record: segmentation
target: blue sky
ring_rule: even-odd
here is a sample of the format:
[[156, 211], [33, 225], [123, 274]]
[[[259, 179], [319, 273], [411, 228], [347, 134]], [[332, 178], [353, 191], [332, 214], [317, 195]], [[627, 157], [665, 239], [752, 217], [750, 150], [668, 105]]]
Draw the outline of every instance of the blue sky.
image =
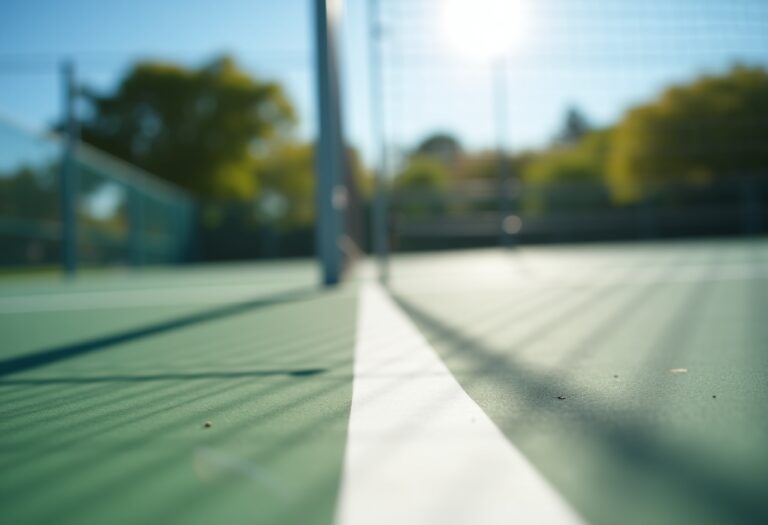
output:
[[[33, 126], [45, 126], [56, 117], [60, 99], [56, 65], [63, 56], [75, 58], [84, 83], [109, 91], [134, 60], [152, 57], [196, 65], [223, 51], [233, 53], [253, 75], [282, 82], [302, 115], [299, 136], [312, 138], [314, 109], [310, 0], [133, 0], [129, 2], [107, 2], [103, 0], [4, 0], [0, 6], [0, 113]], [[509, 128], [509, 146], [519, 149], [543, 144], [553, 135], [568, 105], [578, 105], [597, 125], [614, 122], [628, 106], [650, 99], [670, 82], [688, 80], [706, 71], [721, 71], [736, 61], [768, 64], [768, 3], [763, 0], [530, 0], [524, 42], [507, 60], [507, 110], [503, 116]], [[440, 19], [441, 0], [382, 0], [386, 125], [390, 141], [405, 148], [436, 129], [452, 132], [471, 147], [492, 146], [498, 114], [493, 105], [491, 68], [485, 61], [459, 56], [446, 44]], [[370, 153], [367, 27], [367, 0], [346, 0], [343, 28], [344, 95], [348, 136], [353, 143]]]

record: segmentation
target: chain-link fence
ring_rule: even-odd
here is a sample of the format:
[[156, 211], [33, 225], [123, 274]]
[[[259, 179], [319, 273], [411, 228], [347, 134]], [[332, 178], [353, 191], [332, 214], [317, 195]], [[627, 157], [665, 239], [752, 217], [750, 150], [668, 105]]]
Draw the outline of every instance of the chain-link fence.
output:
[[[76, 252], [79, 263], [87, 266], [161, 264], [179, 262], [190, 256], [195, 214], [195, 202], [182, 191], [149, 175], [134, 167], [80, 143], [76, 148], [74, 162], [76, 186], [75, 190], [77, 233]], [[62, 257], [62, 230], [60, 184], [62, 145], [56, 136], [47, 136], [20, 127], [6, 121], [0, 121], [0, 265], [7, 267], [54, 267], [60, 264]]]
[[[647, 239], [688, 236], [753, 235], [768, 232], [768, 4], [751, 0], [727, 2], [696, 0], [635, 2], [582, 0], [535, 2], [439, 2], [435, 0], [380, 0], [375, 14], [381, 19], [373, 40], [381, 51], [382, 97], [379, 101], [391, 193], [390, 238], [394, 250], [432, 249], [522, 243]], [[500, 44], [482, 56], [470, 53], [483, 44]], [[455, 4], [468, 12], [464, 17], [448, 16]], [[499, 10], [496, 20], [482, 10]]]

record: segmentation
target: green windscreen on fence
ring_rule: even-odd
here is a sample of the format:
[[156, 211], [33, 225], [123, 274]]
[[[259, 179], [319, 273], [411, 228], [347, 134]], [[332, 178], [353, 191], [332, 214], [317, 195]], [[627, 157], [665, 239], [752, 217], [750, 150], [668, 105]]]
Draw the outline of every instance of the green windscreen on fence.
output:
[[[192, 199], [182, 191], [132, 166], [80, 143], [75, 152], [77, 219], [77, 256], [79, 264], [90, 265], [161, 264], [178, 262], [188, 256], [194, 206]], [[62, 230], [60, 217], [59, 182], [62, 147], [57, 137], [40, 135], [0, 119], [0, 267], [52, 267], [60, 264]]]

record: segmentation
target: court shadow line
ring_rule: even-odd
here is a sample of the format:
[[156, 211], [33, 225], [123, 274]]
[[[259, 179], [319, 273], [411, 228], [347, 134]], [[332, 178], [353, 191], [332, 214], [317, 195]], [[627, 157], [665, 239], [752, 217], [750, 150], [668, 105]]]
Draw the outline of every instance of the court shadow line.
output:
[[146, 338], [204, 323], [218, 320], [273, 306], [300, 301], [315, 297], [322, 292], [316, 288], [302, 288], [215, 308], [152, 324], [74, 343], [48, 348], [23, 355], [13, 357], [0, 361], [0, 378], [17, 373], [33, 369], [64, 360], [99, 351], [121, 344]]
[[252, 377], [263, 377], [283, 375], [293, 377], [309, 377], [318, 375], [326, 372], [327, 368], [307, 368], [305, 369], [275, 369], [228, 372], [182, 373], [151, 374], [147, 375], [138, 374], [134, 375], [116, 375], [73, 377], [55, 377], [35, 379], [16, 379], [2, 380], [2, 385], [38, 385], [61, 384], [86, 384], [115, 382], [132, 383], [158, 381], [228, 379], [238, 379]]

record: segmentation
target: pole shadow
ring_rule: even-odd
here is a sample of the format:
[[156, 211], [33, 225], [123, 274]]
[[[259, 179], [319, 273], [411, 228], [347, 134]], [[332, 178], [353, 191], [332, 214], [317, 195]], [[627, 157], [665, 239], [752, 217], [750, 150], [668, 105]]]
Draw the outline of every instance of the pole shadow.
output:
[[0, 378], [102, 350], [124, 343], [131, 342], [199, 324], [210, 322], [262, 309], [282, 304], [297, 302], [315, 297], [322, 292], [314, 288], [298, 289], [248, 301], [228, 305], [125, 331], [110, 335], [45, 349], [29, 354], [13, 357], [0, 361]]
[[[768, 505], [759, 488], [724, 478], [719, 472], [684, 454], [664, 446], [651, 435], [641, 422], [634, 421], [616, 409], [606, 414], [597, 414], [586, 397], [569, 399], [568, 408], [576, 417], [577, 422], [584, 426], [605, 451], [617, 460], [626, 462], [638, 471], [648, 472], [674, 482], [682, 492], [687, 493], [718, 515], [734, 523], [758, 523], [768, 519]], [[392, 295], [397, 304], [426, 331], [430, 340], [443, 344], [451, 354], [470, 354], [478, 365], [474, 373], [485, 374], [502, 389], [513, 388], [521, 393], [521, 398], [531, 411], [562, 411], [562, 401], [556, 399], [557, 392], [563, 392], [563, 379], [531, 368], [508, 354], [500, 355], [475, 338], [471, 337], [402, 297]], [[470, 381], [465, 374], [459, 374], [463, 382]]]

